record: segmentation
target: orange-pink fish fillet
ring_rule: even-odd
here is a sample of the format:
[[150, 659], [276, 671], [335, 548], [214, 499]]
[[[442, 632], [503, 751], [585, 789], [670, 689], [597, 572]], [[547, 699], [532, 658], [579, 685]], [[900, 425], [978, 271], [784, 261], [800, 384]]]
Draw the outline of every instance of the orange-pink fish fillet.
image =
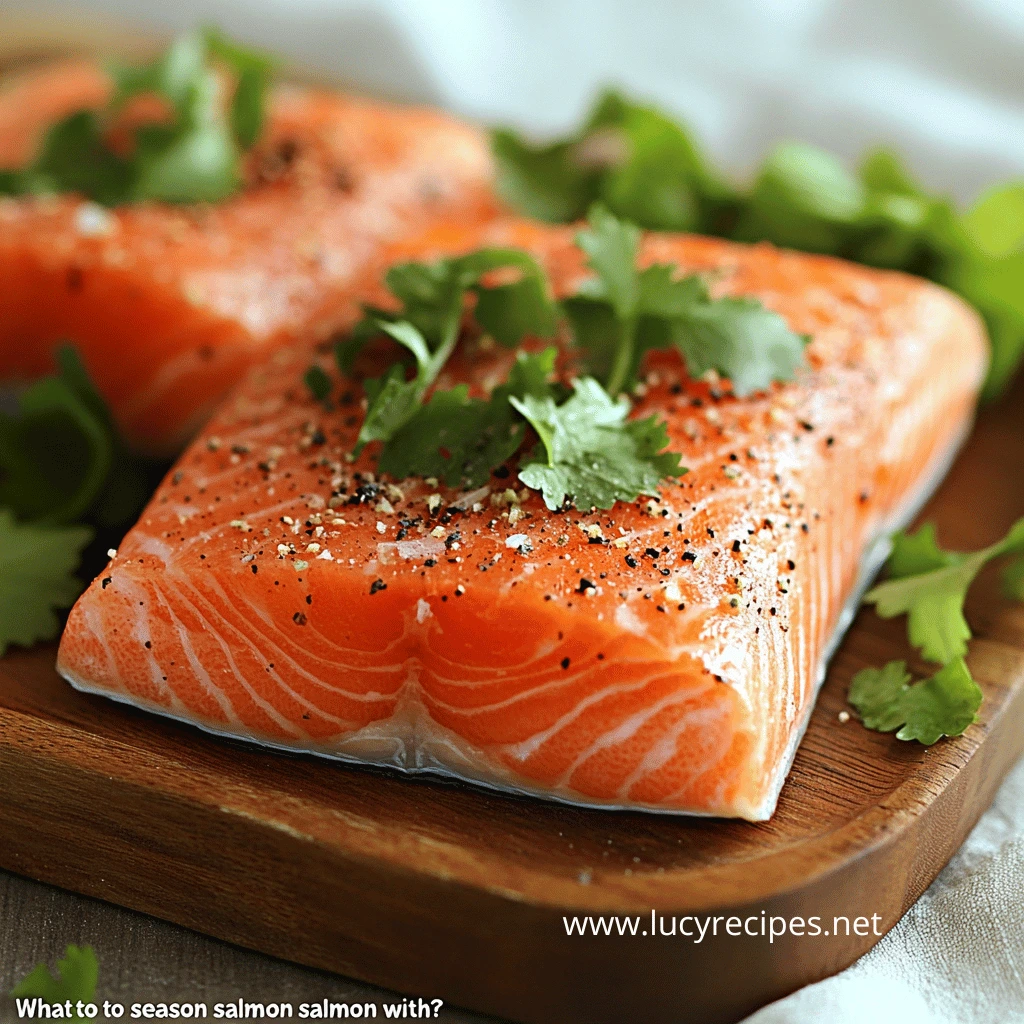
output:
[[[372, 450], [348, 462], [361, 418], [358, 383], [343, 384], [343, 404], [326, 413], [300, 382], [311, 355], [287, 349], [250, 377], [182, 458], [106, 570], [74, 607], [61, 645], [58, 669], [75, 685], [228, 735], [283, 747], [411, 770], [438, 770], [495, 786], [586, 804], [765, 819], [771, 815], [822, 677], [825, 660], [878, 539], [905, 521], [936, 481], [968, 427], [987, 357], [978, 317], [953, 295], [925, 281], [824, 258], [697, 237], [646, 237], [643, 260], [676, 263], [683, 272], [712, 272], [722, 293], [755, 296], [811, 338], [808, 371], [796, 381], [745, 399], [689, 377], [676, 354], [652, 355], [637, 415], [660, 414], [689, 472], [653, 500], [618, 505], [608, 512], [554, 514], [516, 481], [514, 463], [491, 479], [488, 490], [463, 497], [425, 480], [374, 480]], [[431, 233], [392, 255], [425, 258], [497, 243], [525, 247], [546, 264], [559, 294], [570, 293], [587, 273], [570, 231], [515, 222]], [[469, 341], [440, 383], [468, 382], [476, 389], [502, 375], [509, 354]]]
[[[266, 130], [244, 164], [245, 188], [216, 206], [187, 208], [147, 202], [106, 212], [76, 196], [0, 199], [0, 382], [34, 377], [51, 370], [54, 347], [72, 342], [129, 440], [147, 451], [175, 453], [246, 370], [283, 343], [331, 333], [356, 281], [371, 266], [379, 277], [381, 245], [438, 220], [475, 219], [492, 215], [491, 163], [485, 135], [442, 114], [293, 86], [278, 86], [270, 95]], [[100, 106], [111, 88], [106, 76], [92, 64], [73, 61], [31, 73], [0, 90], [0, 167], [21, 166], [33, 157], [45, 128], [71, 111]]]

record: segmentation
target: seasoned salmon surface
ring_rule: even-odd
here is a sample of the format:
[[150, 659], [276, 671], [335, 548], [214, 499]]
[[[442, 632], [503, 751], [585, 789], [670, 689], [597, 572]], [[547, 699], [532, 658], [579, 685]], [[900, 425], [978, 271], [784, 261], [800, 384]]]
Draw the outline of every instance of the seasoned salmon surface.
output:
[[[641, 262], [674, 262], [685, 272], [710, 272], [718, 293], [755, 296], [811, 339], [806, 373], [768, 392], [737, 400], [722, 382], [692, 380], [675, 354], [649, 356], [635, 416], [661, 415], [689, 473], [663, 486], [659, 497], [596, 512], [553, 513], [517, 482], [514, 463], [494, 474], [487, 488], [465, 495], [420, 479], [392, 481], [373, 476], [373, 446], [349, 461], [362, 416], [358, 383], [343, 383], [341, 404], [328, 412], [301, 383], [311, 351], [288, 348], [254, 371], [178, 463], [107, 568], [74, 607], [60, 649], [58, 670], [75, 685], [218, 732], [283, 747], [406, 769], [443, 771], [465, 779], [578, 803], [763, 819], [771, 815], [814, 700], [828, 654], [875, 541], [906, 519], [936, 481], [968, 427], [987, 356], [978, 317], [951, 294], [924, 281], [819, 257], [698, 237], [647, 236]], [[559, 295], [574, 291], [587, 272], [570, 230], [500, 222], [467, 230], [435, 230], [390, 256], [428, 258], [497, 243], [527, 248], [547, 267]], [[458, 352], [439, 382], [483, 389], [501, 377], [510, 354], [473, 342]]]
[[[142, 448], [160, 453], [177, 450], [245, 370], [278, 346], [299, 338], [328, 335], [358, 276], [377, 259], [382, 242], [419, 230], [434, 219], [474, 219], [492, 214], [490, 157], [484, 134], [436, 112], [369, 101], [322, 90], [279, 85], [269, 96], [267, 129], [244, 163], [245, 186], [235, 197], [214, 206], [186, 207], [147, 203], [106, 211], [75, 196], [0, 199], [0, 381], [32, 378], [50, 369], [56, 344], [72, 341], [129, 439]], [[32, 73], [0, 89], [0, 167], [20, 166], [31, 159], [47, 126], [70, 112], [103, 104], [111, 85], [94, 65], [72, 62]]]

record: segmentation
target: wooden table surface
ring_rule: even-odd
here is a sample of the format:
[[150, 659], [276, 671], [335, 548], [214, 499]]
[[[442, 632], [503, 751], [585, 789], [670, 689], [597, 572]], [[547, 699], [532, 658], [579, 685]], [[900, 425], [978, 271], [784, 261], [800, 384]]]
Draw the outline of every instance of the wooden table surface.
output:
[[[0, 1024], [13, 1024], [17, 1019], [14, 1003], [5, 994], [42, 960], [54, 967], [69, 943], [93, 945], [101, 965], [97, 999], [124, 1003], [202, 1001], [210, 1005], [237, 1000], [298, 1003], [323, 1000], [358, 1002], [400, 1001], [402, 997], [370, 985], [288, 963], [218, 941], [157, 919], [0, 871], [0, 994]], [[445, 1007], [433, 1020], [447, 1024], [480, 1024], [495, 1019]], [[425, 992], [421, 995], [429, 1001], [436, 994]]]

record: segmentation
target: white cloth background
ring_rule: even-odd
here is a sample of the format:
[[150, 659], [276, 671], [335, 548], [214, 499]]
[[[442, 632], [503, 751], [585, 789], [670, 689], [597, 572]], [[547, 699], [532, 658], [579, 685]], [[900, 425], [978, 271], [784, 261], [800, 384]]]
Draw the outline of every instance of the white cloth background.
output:
[[[825, 145], [853, 162], [867, 146], [885, 142], [897, 148], [926, 183], [968, 202], [987, 185], [1024, 174], [1024, 0], [500, 0], [176, 0], [113, 0], [41, 5], [38, 0], [0, 0], [0, 10], [97, 10], [145, 25], [174, 28], [215, 20], [231, 33], [285, 54], [370, 91], [437, 104], [480, 121], [511, 123], [541, 135], [573, 124], [601, 84], [612, 82], [655, 100], [688, 120], [717, 161], [741, 174], [750, 170], [774, 141], [788, 136]], [[1024, 1020], [1024, 764], [1020, 765], [954, 861], [891, 933], [849, 970], [757, 1012], [748, 1024], [889, 1024], [1021, 1024]]]

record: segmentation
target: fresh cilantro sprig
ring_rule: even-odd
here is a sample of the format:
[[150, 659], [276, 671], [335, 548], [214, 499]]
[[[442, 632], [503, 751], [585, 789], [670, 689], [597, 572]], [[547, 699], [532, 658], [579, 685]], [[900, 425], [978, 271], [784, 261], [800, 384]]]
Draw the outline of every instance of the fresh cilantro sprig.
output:
[[53, 609], [69, 608], [81, 591], [83, 585], [75, 576], [83, 550], [93, 537], [93, 531], [86, 526], [56, 527], [17, 523], [8, 509], [0, 509], [0, 657], [11, 643], [28, 647], [39, 641], [55, 639], [59, 630], [59, 621]]
[[992, 559], [1012, 555], [1017, 556], [1003, 572], [1004, 591], [1011, 597], [1024, 598], [1024, 518], [999, 541], [976, 552], [951, 552], [939, 548], [933, 524], [926, 523], [915, 533], [898, 533], [887, 565], [889, 578], [866, 594], [865, 602], [874, 604], [879, 615], [886, 618], [907, 614], [909, 639], [925, 659], [943, 665], [933, 676], [912, 685], [904, 661], [892, 661], [880, 669], [870, 668], [857, 673], [850, 685], [849, 699], [868, 728], [889, 732], [899, 729], [896, 738], [932, 744], [942, 736], [958, 736], [974, 721], [983, 697], [964, 660], [971, 631], [962, 612], [968, 590], [982, 568]]
[[74, 348], [66, 346], [57, 351], [58, 372], [34, 383], [18, 397], [17, 411], [11, 414], [0, 411], [0, 508], [7, 508], [20, 519], [55, 526], [86, 520], [101, 528], [124, 526], [134, 519], [150, 493], [155, 463], [132, 452], [122, 440], [103, 401], [94, 388]]
[[[507, 129], [492, 135], [499, 193], [516, 210], [550, 221], [572, 221], [583, 217], [593, 202], [600, 201], [612, 212], [645, 228], [694, 231], [747, 241], [767, 240], [779, 245], [839, 256], [878, 267], [902, 270], [931, 278], [958, 292], [984, 314], [992, 343], [992, 359], [983, 396], [993, 398], [1003, 390], [1024, 355], [1024, 182], [1016, 181], [990, 190], [962, 215], [946, 197], [928, 192], [913, 178], [897, 155], [883, 149], [870, 152], [854, 175], [834, 155], [811, 145], [785, 142], [768, 155], [749, 188], [734, 188], [713, 170], [686, 129], [655, 108], [605, 92], [577, 132], [550, 144], [534, 145]], [[599, 313], [591, 309], [591, 331], [602, 330]]]
[[59, 961], [57, 975], [53, 975], [46, 964], [40, 964], [12, 990], [11, 997], [18, 999], [40, 998], [48, 1004], [61, 1004], [66, 1008], [70, 1007], [70, 1017], [65, 1013], [65, 1019], [82, 1020], [87, 1019], [77, 1014], [77, 1002], [87, 1004], [94, 1003], [99, 970], [98, 960], [92, 947], [68, 945], [63, 959]]
[[728, 214], [734, 199], [733, 189], [708, 166], [688, 132], [658, 109], [629, 100], [611, 89], [603, 93], [579, 130], [549, 145], [532, 145], [514, 131], [499, 129], [493, 133], [493, 150], [496, 158], [498, 190], [510, 205], [531, 216], [556, 223], [581, 219], [595, 202], [601, 201], [619, 216], [655, 230], [706, 231]]
[[[633, 390], [644, 353], [654, 348], [677, 347], [694, 375], [712, 369], [729, 378], [740, 396], [792, 377], [803, 358], [805, 339], [790, 332], [783, 319], [751, 299], [713, 299], [698, 276], [679, 277], [668, 264], [639, 269], [640, 229], [597, 204], [576, 240], [594, 273], [575, 295], [556, 305], [541, 267], [526, 253], [512, 249], [484, 249], [454, 259], [396, 265], [386, 275], [386, 284], [402, 305], [396, 312], [372, 307], [337, 349], [338, 366], [347, 373], [372, 337], [388, 336], [411, 355], [412, 362], [395, 362], [380, 376], [363, 381], [368, 406], [355, 449], [380, 441], [379, 470], [400, 479], [413, 474], [442, 478], [450, 485], [479, 486], [521, 447], [529, 424], [541, 440], [521, 462], [519, 477], [526, 486], [541, 491], [549, 508], [561, 508], [568, 499], [581, 507], [604, 507], [656, 492], [661, 480], [682, 474], [678, 455], [664, 451], [669, 440], [663, 424], [654, 419], [629, 420], [630, 401], [622, 394]], [[457, 342], [470, 306], [477, 325], [504, 346], [514, 346], [527, 337], [549, 337], [565, 319], [588, 375], [573, 381], [570, 392], [551, 384], [555, 350], [536, 355], [520, 353], [507, 381], [485, 398], [471, 398], [465, 385], [438, 391], [434, 387]], [[314, 364], [304, 376], [316, 400], [329, 402], [333, 384], [323, 368]]]
[[712, 299], [705, 284], [698, 275], [678, 276], [672, 266], [658, 264], [639, 270], [640, 230], [599, 204], [590, 211], [588, 227], [578, 233], [577, 240], [596, 276], [586, 282], [577, 294], [563, 302], [577, 345], [585, 351], [587, 367], [613, 395], [632, 390], [643, 355], [652, 349], [675, 347], [681, 352], [691, 376], [699, 377], [711, 369], [730, 379], [734, 393], [740, 396], [768, 388], [775, 381], [791, 380], [804, 359], [806, 338], [791, 332], [783, 318], [751, 298]]
[[971, 634], [963, 613], [963, 607], [967, 592], [980, 570], [992, 559], [1011, 554], [1024, 554], [1024, 518], [1015, 524], [1003, 539], [981, 550], [969, 553], [945, 552], [938, 548], [933, 527], [929, 523], [913, 535], [900, 534], [896, 537], [889, 565], [890, 578], [872, 589], [865, 597], [865, 602], [874, 604], [880, 617], [889, 618], [902, 614], [907, 614], [909, 639], [927, 661], [946, 664], [965, 655]]
[[[232, 43], [217, 30], [211, 28], [182, 35], [154, 62], [139, 66], [111, 64], [108, 69], [115, 87], [105, 109], [76, 111], [51, 126], [33, 162], [27, 167], [0, 171], [0, 192], [15, 194], [78, 193], [109, 207], [151, 199], [171, 203], [217, 202], [230, 196], [241, 184], [240, 160], [243, 152], [255, 143], [264, 123], [265, 97], [273, 64], [265, 56]], [[165, 102], [169, 117], [136, 126], [127, 147], [115, 146], [110, 135], [120, 113], [132, 99], [152, 94]], [[225, 97], [225, 70], [233, 80], [231, 96]]]
[[857, 710], [866, 728], [884, 732], [896, 731], [896, 737], [903, 741], [916, 740], [925, 745], [933, 745], [941, 736], [959, 736], [974, 722], [983, 698], [982, 692], [972, 677], [963, 659], [954, 659], [929, 678], [910, 685], [911, 677], [904, 661], [891, 661], [881, 669], [869, 668], [857, 673], [851, 683], [848, 700]]
[[[403, 457], [388, 451], [390, 440], [404, 431], [404, 436], [437, 423], [437, 409], [426, 413], [422, 403], [455, 348], [469, 299], [474, 301], [473, 315], [478, 325], [501, 345], [514, 348], [524, 337], [551, 338], [556, 328], [556, 308], [540, 266], [527, 253], [515, 249], [485, 248], [460, 257], [428, 263], [406, 263], [393, 266], [386, 275], [386, 286], [402, 304], [397, 312], [368, 307], [365, 317], [338, 349], [338, 361], [343, 370], [350, 369], [356, 356], [374, 335], [388, 335], [411, 354], [415, 363], [410, 377], [403, 362], [392, 365], [382, 376], [365, 381], [368, 409], [357, 441], [360, 447], [371, 441], [385, 442], [383, 464]], [[490, 275], [511, 273], [513, 280], [490, 281]], [[417, 426], [416, 419], [422, 414], [424, 418]]]
[[574, 394], [559, 405], [551, 396], [510, 397], [510, 401], [536, 431], [540, 443], [520, 462], [519, 479], [529, 488], [540, 491], [549, 510], [561, 509], [568, 498], [579, 508], [610, 508], [618, 501], [632, 501], [642, 494], [655, 494], [664, 480], [684, 473], [678, 453], [664, 451], [669, 442], [664, 424], [654, 416], [639, 420], [627, 420], [631, 404], [622, 396], [615, 402], [596, 380], [584, 377], [573, 382]]
[[0, 656], [9, 643], [27, 645], [56, 636], [59, 624], [54, 610], [68, 608], [83, 588], [75, 573], [84, 557], [88, 576], [103, 563], [103, 551], [117, 543], [125, 528], [134, 522], [165, 467], [163, 463], [136, 455], [122, 440], [106, 407], [73, 349], [65, 346], [57, 354], [58, 371], [28, 387], [18, 396], [13, 412], [0, 412]]
[[507, 380], [484, 399], [471, 399], [466, 385], [434, 392], [430, 399], [406, 425], [395, 434], [383, 449], [379, 461], [379, 469], [398, 479], [413, 475], [442, 478], [450, 486], [478, 487], [488, 480], [493, 470], [512, 457], [522, 444], [526, 433], [526, 424], [511, 403], [517, 400], [550, 398], [554, 390], [550, 380], [555, 365], [555, 350], [550, 348], [538, 354], [519, 353]]

